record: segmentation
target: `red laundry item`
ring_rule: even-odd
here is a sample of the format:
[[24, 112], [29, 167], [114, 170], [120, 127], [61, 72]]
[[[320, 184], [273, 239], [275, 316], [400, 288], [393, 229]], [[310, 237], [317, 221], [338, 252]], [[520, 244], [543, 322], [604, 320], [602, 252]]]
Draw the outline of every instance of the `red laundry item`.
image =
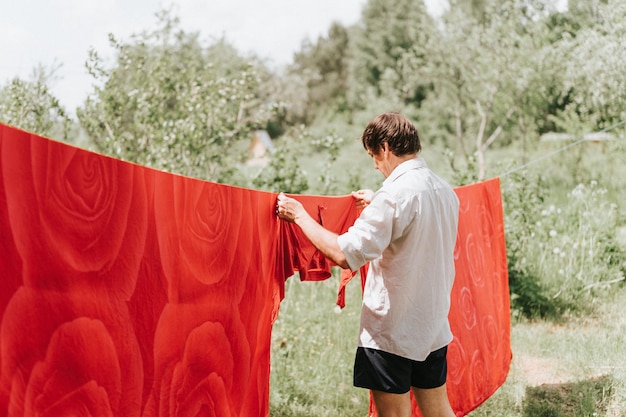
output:
[[[270, 332], [284, 293], [284, 281], [297, 271], [304, 280], [322, 280], [330, 276], [331, 263], [322, 258], [295, 226], [278, 220], [274, 214], [276, 194], [217, 184], [159, 171], [101, 155], [0, 124], [0, 417], [80, 415], [126, 417], [202, 415], [260, 417], [269, 415]], [[456, 338], [450, 349], [449, 381], [454, 409], [463, 414], [485, 400], [504, 381], [510, 360], [508, 302], [499, 184], [494, 182], [459, 188], [466, 225], [459, 233], [457, 256], [458, 275], [451, 317]], [[352, 197], [298, 196], [312, 215], [337, 234], [346, 230], [358, 216]], [[344, 286], [354, 274], [344, 270], [341, 282]], [[343, 301], [340, 287], [337, 303]]]
[[[456, 277], [451, 296], [451, 307], [449, 318], [454, 339], [449, 346], [447, 358], [448, 362], [447, 387], [450, 402], [456, 416], [464, 416], [485, 402], [506, 380], [512, 358], [510, 343], [510, 302], [502, 204], [499, 178], [455, 188], [460, 201], [458, 235], [455, 250]], [[412, 395], [413, 417], [422, 416]], [[378, 415], [370, 398], [370, 417]]]
[[[330, 278], [332, 274], [331, 269], [335, 264], [325, 258], [308, 240], [299, 227], [286, 222], [282, 222], [281, 229], [281, 246], [284, 251], [284, 271], [280, 275], [289, 276], [298, 270], [301, 281], [318, 281]], [[354, 199], [350, 196], [331, 197], [325, 196], [299, 195], [291, 195], [299, 200], [312, 217], [326, 228], [338, 234], [346, 232], [360, 214], [360, 210], [357, 210]], [[347, 270], [342, 270], [337, 300], [337, 305], [345, 308], [345, 286], [357, 274]], [[367, 269], [367, 265], [360, 269], [363, 286]]]

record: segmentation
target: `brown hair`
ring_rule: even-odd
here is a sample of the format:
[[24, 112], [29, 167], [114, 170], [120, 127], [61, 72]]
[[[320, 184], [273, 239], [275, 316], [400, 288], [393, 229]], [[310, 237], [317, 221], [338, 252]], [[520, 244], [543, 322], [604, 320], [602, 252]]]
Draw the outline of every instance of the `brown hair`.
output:
[[380, 152], [385, 141], [394, 155], [399, 156], [416, 153], [420, 152], [421, 148], [419, 134], [414, 124], [406, 117], [400, 113], [388, 112], [379, 115], [370, 122], [365, 129], [361, 137], [362, 142], [365, 149], [375, 154]]

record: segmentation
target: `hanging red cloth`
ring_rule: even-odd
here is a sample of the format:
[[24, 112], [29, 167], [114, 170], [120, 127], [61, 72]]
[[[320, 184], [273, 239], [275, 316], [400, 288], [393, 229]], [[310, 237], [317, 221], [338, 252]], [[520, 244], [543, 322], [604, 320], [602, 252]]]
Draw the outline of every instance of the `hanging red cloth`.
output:
[[[455, 252], [456, 275], [451, 297], [450, 323], [454, 339], [448, 349], [448, 363], [447, 386], [450, 402], [456, 416], [464, 416], [485, 402], [506, 380], [512, 358], [510, 343], [510, 304], [502, 203], [499, 178], [455, 188], [460, 201], [458, 234]], [[412, 397], [413, 417], [422, 417], [417, 404]], [[378, 415], [370, 398], [370, 417]]]
[[[217, 184], [155, 170], [77, 148], [0, 124], [0, 416], [67, 415], [134, 417], [199, 415], [256, 417], [269, 415], [269, 368], [271, 329], [284, 293], [284, 281], [296, 272], [305, 280], [327, 279], [332, 265], [316, 252], [295, 226], [279, 221], [274, 214], [276, 194]], [[456, 337], [451, 348], [449, 382], [454, 409], [464, 414], [485, 400], [504, 381], [510, 360], [506, 264], [498, 183], [494, 181], [458, 189], [462, 205], [457, 256], [458, 275], [451, 318]], [[308, 210], [325, 226], [338, 233], [346, 231], [358, 215], [351, 197], [300, 196]], [[353, 276], [347, 271], [342, 278], [342, 286]], [[344, 302], [340, 288], [337, 303]]]

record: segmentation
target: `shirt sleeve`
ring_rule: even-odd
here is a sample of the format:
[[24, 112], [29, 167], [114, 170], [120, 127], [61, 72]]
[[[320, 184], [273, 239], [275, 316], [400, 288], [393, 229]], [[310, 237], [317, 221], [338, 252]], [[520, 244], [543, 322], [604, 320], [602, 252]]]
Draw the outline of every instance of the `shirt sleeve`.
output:
[[383, 252], [390, 244], [393, 231], [393, 226], [397, 211], [396, 210], [397, 205], [389, 193], [379, 191], [374, 196], [370, 204], [364, 209], [359, 217], [346, 233], [338, 236], [337, 241], [346, 258], [348, 264], [351, 270], [355, 271], [368, 262], [380, 257]]

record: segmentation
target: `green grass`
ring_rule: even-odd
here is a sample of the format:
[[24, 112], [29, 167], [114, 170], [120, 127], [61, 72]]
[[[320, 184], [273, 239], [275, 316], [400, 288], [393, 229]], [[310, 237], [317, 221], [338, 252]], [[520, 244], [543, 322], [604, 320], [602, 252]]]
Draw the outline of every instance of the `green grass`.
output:
[[527, 387], [523, 408], [525, 417], [537, 417], [541, 416], [550, 417], [587, 416], [591, 417], [597, 415], [601, 412], [606, 413], [613, 394], [612, 378], [609, 374], [574, 382], [547, 384], [536, 387]]
[[352, 387], [352, 370], [357, 341], [361, 294], [358, 275], [347, 286], [346, 307], [339, 312], [335, 305], [339, 280], [336, 276], [324, 282], [301, 282], [296, 274], [287, 281], [285, 298], [281, 304], [278, 318], [273, 327], [272, 340], [270, 413], [271, 417], [333, 417], [366, 416], [369, 403], [368, 391]]
[[[545, 321], [520, 321], [512, 324], [512, 347], [514, 358], [507, 381], [490, 399], [469, 415], [473, 417], [496, 416], [508, 417], [535, 416], [591, 416], [622, 417], [626, 415], [626, 319], [623, 313], [623, 307], [626, 302], [626, 289], [623, 285], [598, 306], [596, 313], [590, 316], [564, 318], [562, 322], [556, 323]], [[544, 404], [543, 414], [537, 411], [537, 406], [541, 404], [541, 397], [548, 398], [561, 397], [559, 403], [566, 411], [560, 410], [560, 414], [551, 414], [554, 404]], [[588, 413], [573, 399], [585, 399], [587, 410], [591, 406], [594, 410]], [[529, 414], [529, 409], [536, 414]]]

